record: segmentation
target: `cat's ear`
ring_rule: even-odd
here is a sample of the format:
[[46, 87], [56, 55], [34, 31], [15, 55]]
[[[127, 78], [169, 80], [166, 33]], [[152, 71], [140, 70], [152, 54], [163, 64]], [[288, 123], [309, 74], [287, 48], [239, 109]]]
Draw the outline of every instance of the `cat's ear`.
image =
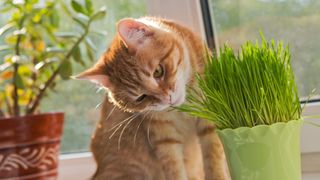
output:
[[113, 89], [111, 88], [113, 87], [109, 79], [109, 76], [103, 73], [102, 72], [99, 68], [95, 67], [93, 67], [75, 76], [72, 76], [73, 79], [82, 80], [88, 80], [92, 82], [100, 85], [105, 87], [109, 89]]
[[144, 44], [148, 38], [150, 38], [153, 34], [153, 33], [152, 29], [145, 24], [134, 19], [127, 18], [119, 21], [117, 26], [117, 30], [121, 38], [129, 49], [134, 50], [136, 50]]

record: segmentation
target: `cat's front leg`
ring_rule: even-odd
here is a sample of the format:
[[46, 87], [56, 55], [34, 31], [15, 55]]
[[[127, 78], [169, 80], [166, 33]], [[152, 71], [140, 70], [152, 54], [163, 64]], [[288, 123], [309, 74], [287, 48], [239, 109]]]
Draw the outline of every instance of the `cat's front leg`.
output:
[[202, 152], [203, 156], [204, 167], [205, 173], [205, 179], [208, 180], [227, 180], [227, 172], [225, 163], [225, 159], [223, 149], [223, 147], [218, 136], [215, 131], [215, 126], [205, 120], [199, 120], [197, 128], [197, 132], [201, 145]]
[[150, 142], [156, 156], [161, 164], [163, 170], [166, 178], [166, 180], [188, 180], [183, 157], [183, 143], [182, 138], [176, 131], [172, 124], [168, 122], [169, 123], [163, 123], [155, 122], [158, 124], [155, 128], [152, 128], [152, 135], [150, 135]]

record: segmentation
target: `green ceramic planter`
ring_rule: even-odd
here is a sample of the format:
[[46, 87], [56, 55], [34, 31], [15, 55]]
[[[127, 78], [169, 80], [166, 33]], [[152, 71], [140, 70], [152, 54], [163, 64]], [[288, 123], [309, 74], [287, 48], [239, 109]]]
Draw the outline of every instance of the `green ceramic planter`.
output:
[[300, 140], [300, 132], [302, 120], [293, 120], [286, 123], [277, 123], [268, 126], [262, 125], [251, 128], [243, 127], [235, 129], [229, 129], [219, 130], [218, 133], [224, 147], [232, 180], [301, 180]]

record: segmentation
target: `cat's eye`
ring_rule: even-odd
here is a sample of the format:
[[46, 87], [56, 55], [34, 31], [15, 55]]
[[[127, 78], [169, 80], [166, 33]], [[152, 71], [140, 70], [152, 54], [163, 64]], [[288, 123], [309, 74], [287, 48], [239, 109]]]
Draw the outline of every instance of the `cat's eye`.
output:
[[154, 72], [153, 77], [156, 78], [161, 78], [164, 74], [164, 70], [163, 66], [159, 64]]
[[148, 95], [144, 94], [140, 96], [135, 100], [138, 102], [140, 102], [144, 100], [147, 96]]

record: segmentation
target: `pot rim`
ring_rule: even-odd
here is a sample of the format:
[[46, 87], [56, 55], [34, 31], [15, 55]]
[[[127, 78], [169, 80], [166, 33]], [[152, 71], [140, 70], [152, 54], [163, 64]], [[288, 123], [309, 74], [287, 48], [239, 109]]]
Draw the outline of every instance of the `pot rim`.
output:
[[2, 117], [1, 116], [0, 121], [7, 120], [21, 120], [33, 118], [40, 118], [44, 116], [64, 116], [64, 112], [59, 112], [60, 111], [56, 112], [50, 112], [35, 114], [26, 115], [18, 116]]
[[286, 122], [280, 122], [274, 123], [270, 125], [259, 125], [251, 127], [239, 127], [234, 129], [230, 128], [222, 129], [223, 130], [217, 129], [218, 132], [223, 133], [233, 132], [237, 133], [249, 130], [253, 130], [260, 129], [268, 128], [278, 126], [282, 126], [286, 124], [290, 124], [297, 123], [302, 124], [304, 120], [303, 120], [302, 116], [300, 119], [292, 120], [290, 120]]

